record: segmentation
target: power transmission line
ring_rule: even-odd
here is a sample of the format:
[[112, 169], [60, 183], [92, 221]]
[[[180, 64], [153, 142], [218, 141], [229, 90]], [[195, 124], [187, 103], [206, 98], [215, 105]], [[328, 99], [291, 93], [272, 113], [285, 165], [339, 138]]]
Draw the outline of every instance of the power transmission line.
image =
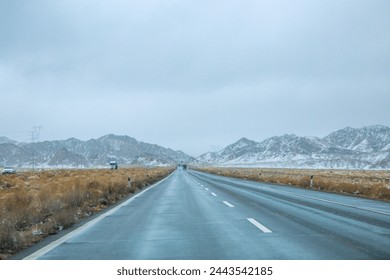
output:
[[35, 170], [35, 142], [38, 141], [39, 141], [40, 131], [41, 133], [42, 126], [34, 126], [32, 131], [30, 131], [30, 135], [32, 144], [32, 168], [34, 172]]

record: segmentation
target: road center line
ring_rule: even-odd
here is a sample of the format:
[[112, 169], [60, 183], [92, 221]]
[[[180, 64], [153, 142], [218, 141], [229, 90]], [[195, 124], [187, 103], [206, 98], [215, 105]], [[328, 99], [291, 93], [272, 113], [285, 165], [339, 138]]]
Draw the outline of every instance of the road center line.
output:
[[208, 191], [210, 189], [206, 188], [204, 189]]
[[216, 197], [218, 196], [216, 194], [212, 192], [211, 194]]
[[234, 208], [235, 206], [228, 202], [227, 201], [223, 201], [224, 204], [231, 208]]
[[266, 227], [254, 219], [252, 218], [247, 218], [247, 220], [262, 231], [262, 232], [267, 233], [271, 233], [273, 232]]

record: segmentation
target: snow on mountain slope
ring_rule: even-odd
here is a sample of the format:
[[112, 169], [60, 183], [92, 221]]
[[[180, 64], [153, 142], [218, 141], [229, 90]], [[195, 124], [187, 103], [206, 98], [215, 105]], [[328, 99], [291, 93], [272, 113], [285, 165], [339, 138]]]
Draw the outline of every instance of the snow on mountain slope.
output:
[[364, 152], [378, 152], [382, 150], [389, 145], [390, 141], [390, 128], [384, 126], [377, 125], [373, 126], [364, 127], [360, 129], [356, 129], [348, 127], [344, 129], [334, 132], [325, 137], [324, 140], [332, 146], [338, 147]]
[[168, 165], [192, 161], [195, 159], [180, 151], [176, 151], [152, 144], [145, 143], [128, 136], [119, 136], [111, 134], [99, 138], [86, 141], [82, 141], [74, 138], [58, 141], [47, 141], [35, 143], [6, 143], [0, 144], [0, 163], [20, 167], [31, 167], [33, 164], [38, 167], [60, 167], [64, 166], [69, 167], [83, 166], [87, 167], [92, 166], [106, 166], [112, 160], [116, 160], [121, 165], [128, 165], [132, 164], [152, 166], [157, 165]]
[[0, 163], [20, 167], [30, 167], [34, 163], [37, 167], [74, 166], [94, 166], [105, 165], [112, 160], [117, 160], [119, 164], [160, 165], [176, 164], [180, 162], [226, 166], [249, 166], [302, 168], [390, 169], [390, 128], [383, 126], [377, 125], [357, 129], [348, 127], [331, 133], [324, 138], [312, 137], [302, 137], [291, 134], [272, 137], [259, 142], [243, 138], [217, 152], [209, 152], [195, 159], [180, 151], [176, 151], [152, 144], [144, 143], [128, 136], [106, 135], [99, 138], [83, 141], [73, 138], [60, 141], [47, 141], [35, 143], [19, 143], [4, 137], [0, 137]]
[[390, 168], [390, 128], [378, 125], [356, 129], [347, 127], [347, 128], [334, 132], [323, 138], [313, 137], [300, 137], [293, 134], [289, 134], [268, 138], [261, 142], [257, 142], [243, 138], [216, 153], [208, 153], [201, 156], [196, 160], [211, 165], [234, 166], [288, 167], [295, 168], [321, 168], [384, 169]]

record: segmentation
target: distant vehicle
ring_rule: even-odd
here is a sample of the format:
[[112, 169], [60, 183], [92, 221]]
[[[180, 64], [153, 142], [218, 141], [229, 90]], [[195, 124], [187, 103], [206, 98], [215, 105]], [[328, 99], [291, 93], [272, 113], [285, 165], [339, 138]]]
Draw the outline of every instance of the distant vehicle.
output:
[[178, 169], [187, 170], [187, 164], [178, 164], [177, 167]]
[[1, 173], [2, 175], [7, 174], [15, 174], [16, 172], [15, 168], [13, 167], [4, 167]]
[[118, 163], [116, 161], [112, 161], [110, 162], [111, 170], [113, 170], [116, 169], [114, 170], [118, 169]]

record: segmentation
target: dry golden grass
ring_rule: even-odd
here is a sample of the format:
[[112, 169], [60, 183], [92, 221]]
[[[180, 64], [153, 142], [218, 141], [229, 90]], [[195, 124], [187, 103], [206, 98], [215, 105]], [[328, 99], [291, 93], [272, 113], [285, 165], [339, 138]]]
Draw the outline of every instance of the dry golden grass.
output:
[[[54, 234], [124, 198], [153, 183], [165, 177], [172, 172], [173, 168], [129, 168], [114, 170], [61, 170], [37, 172], [28, 172], [11, 175], [0, 176], [0, 260], [36, 242], [50, 234]], [[131, 186], [127, 185], [129, 176], [131, 180]]]
[[375, 199], [390, 200], [390, 171], [352, 170], [320, 170], [298, 169], [242, 168], [213, 168], [203, 168], [199, 170], [225, 176], [239, 178], [256, 181], [263, 182], [295, 186], [305, 188], [310, 188], [310, 179], [313, 175], [313, 188], [321, 190], [359, 196]]

